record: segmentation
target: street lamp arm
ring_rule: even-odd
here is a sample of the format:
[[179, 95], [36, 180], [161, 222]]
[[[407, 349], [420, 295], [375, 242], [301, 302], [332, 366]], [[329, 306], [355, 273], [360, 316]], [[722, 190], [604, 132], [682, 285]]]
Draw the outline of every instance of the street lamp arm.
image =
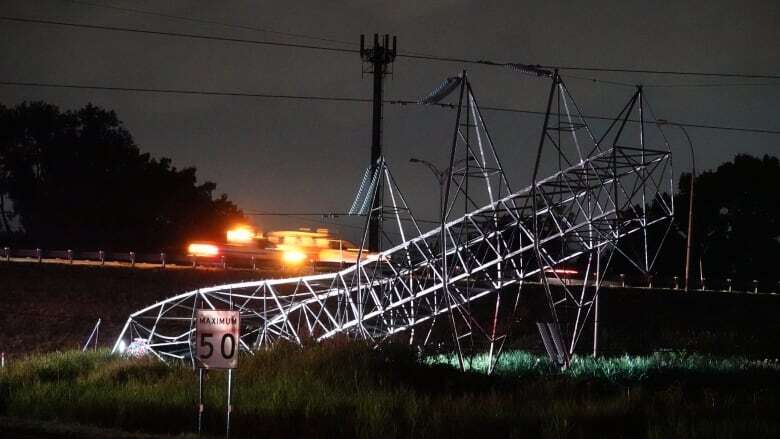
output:
[[692, 175], [695, 179], [696, 174], [695, 157], [694, 149], [692, 141], [690, 136], [686, 128], [682, 125], [678, 123], [670, 122], [664, 119], [658, 119], [656, 122], [657, 125], [671, 125], [680, 128], [686, 138], [690, 150]]
[[[442, 184], [446, 177], [449, 175], [450, 167], [446, 168], [443, 170], [439, 169], [436, 165], [427, 160], [415, 158], [414, 157], [409, 160], [410, 163], [417, 163], [425, 165], [434, 175], [436, 177], [440, 184]], [[455, 165], [457, 165], [474, 161], [478, 161], [472, 157], [467, 158], [459, 159], [453, 165], [453, 169]]]
[[692, 142], [687, 130], [682, 125], [676, 124], [676, 126], [680, 128], [684, 134], [686, 138], [689, 145], [691, 156], [691, 160], [692, 178], [695, 178], [696, 174], [695, 156], [694, 149]]
[[434, 175], [439, 183], [441, 183], [444, 177], [445, 171], [439, 170], [437, 166], [430, 162], [426, 160], [414, 158], [410, 158], [410, 163], [417, 163], [425, 165]]

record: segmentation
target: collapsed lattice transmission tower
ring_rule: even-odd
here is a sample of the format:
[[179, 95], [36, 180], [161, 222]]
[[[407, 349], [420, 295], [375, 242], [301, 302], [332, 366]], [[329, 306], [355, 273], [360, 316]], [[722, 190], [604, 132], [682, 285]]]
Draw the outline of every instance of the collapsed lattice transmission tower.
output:
[[[457, 107], [442, 206], [441, 224], [432, 230], [422, 232], [383, 157], [366, 172], [352, 210], [359, 212], [375, 211], [373, 200], [382, 199], [383, 236], [399, 238], [381, 253], [364, 253], [355, 265], [333, 273], [238, 283], [204, 288], [172, 297], [131, 314], [114, 346], [141, 340], [146, 350], [162, 359], [192, 359], [194, 337], [193, 316], [198, 308], [231, 309], [241, 311], [241, 347], [248, 352], [284, 340], [300, 344], [304, 339], [324, 340], [341, 334], [378, 345], [400, 338], [421, 348], [443, 345], [457, 353], [462, 365], [475, 352], [486, 353], [491, 371], [508, 340], [522, 291], [533, 289], [541, 294], [543, 309], [535, 317], [544, 346], [553, 361], [566, 366], [586, 330], [594, 321], [593, 313], [606, 271], [615, 257], [628, 258], [641, 272], [650, 272], [673, 216], [671, 150], [657, 123], [647, 121], [649, 110], [639, 87], [612, 122], [598, 136], [582, 114], [560, 75], [526, 66], [522, 71], [550, 79], [549, 97], [530, 184], [519, 190], [511, 187], [466, 72], [448, 79], [420, 103], [429, 104], [457, 96]], [[560, 277], [561, 267], [576, 267], [581, 276], [577, 283]], [[366, 242], [373, 215], [366, 215], [362, 247], [366, 249]]]

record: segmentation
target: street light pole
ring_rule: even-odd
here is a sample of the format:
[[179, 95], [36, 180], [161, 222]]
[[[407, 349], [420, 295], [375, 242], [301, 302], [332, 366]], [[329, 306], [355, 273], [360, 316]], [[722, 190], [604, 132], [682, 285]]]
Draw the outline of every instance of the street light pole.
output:
[[677, 126], [682, 130], [689, 144], [691, 155], [691, 168], [692, 172], [690, 181], [689, 198], [688, 227], [686, 250], [685, 282], [685, 291], [689, 292], [689, 283], [690, 263], [692, 242], [693, 224], [694, 183], [696, 176], [695, 158], [693, 145], [687, 130], [682, 126], [678, 124]]
[[[410, 158], [410, 163], [417, 163], [425, 165], [434, 175], [440, 187], [439, 196], [440, 194], [439, 205], [440, 220], [445, 217], [445, 206], [443, 206], [444, 190], [444, 186], [450, 169], [448, 168], [441, 170], [434, 164], [426, 160], [414, 158]], [[453, 165], [459, 165], [464, 163], [468, 166], [468, 162], [473, 161], [473, 158], [469, 157], [470, 158], [457, 160]]]
[[690, 137], [685, 127], [677, 123], [673, 123], [663, 119], [659, 119], [657, 122], [661, 125], [665, 124], [674, 125], [681, 129], [689, 145], [691, 156], [691, 175], [689, 193], [688, 227], [687, 236], [686, 251], [684, 289], [687, 293], [689, 290], [689, 284], [690, 264], [692, 241], [693, 227], [693, 213], [694, 191], [694, 181], [696, 177], [695, 155], [693, 145]]
[[[420, 163], [426, 166], [435, 176], [439, 185], [440, 245], [440, 250], [442, 258], [441, 274], [442, 280], [442, 288], [447, 304], [451, 307], [448, 284], [447, 273], [445, 225], [446, 221], [446, 217], [444, 197], [445, 186], [451, 167], [442, 171], [432, 163], [428, 161], [414, 158], [410, 158], [410, 163]], [[452, 330], [453, 340], [458, 350], [458, 357], [461, 370], [465, 370], [461, 349], [452, 310], [451, 308], [449, 313]]]

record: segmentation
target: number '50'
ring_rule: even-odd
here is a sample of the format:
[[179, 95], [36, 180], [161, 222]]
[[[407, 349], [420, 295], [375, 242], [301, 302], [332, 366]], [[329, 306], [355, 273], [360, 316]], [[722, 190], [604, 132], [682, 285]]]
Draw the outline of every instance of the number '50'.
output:
[[[236, 348], [235, 338], [231, 333], [227, 333], [222, 336], [220, 343], [220, 352], [224, 358], [233, 358]], [[210, 358], [214, 352], [214, 348], [212, 342], [208, 340], [215, 334], [211, 333], [207, 333], [201, 333], [200, 342], [200, 347], [206, 348], [207, 352], [201, 353], [200, 357], [204, 359]]]

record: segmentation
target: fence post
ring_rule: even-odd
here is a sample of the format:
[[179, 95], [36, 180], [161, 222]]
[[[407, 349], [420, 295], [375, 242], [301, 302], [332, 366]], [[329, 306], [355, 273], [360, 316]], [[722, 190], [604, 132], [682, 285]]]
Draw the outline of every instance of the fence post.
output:
[[129, 254], [131, 262], [131, 267], [135, 267], [135, 252], [131, 251]]
[[72, 265], [73, 263], [73, 250], [69, 249], [67, 251], [67, 258], [70, 264]]
[[166, 256], [165, 252], [161, 252], [160, 254], [161, 262], [161, 268], [163, 268], [163, 270], [166, 266]]
[[101, 266], [103, 266], [105, 262], [105, 252], [102, 250], [101, 249], [98, 253], [100, 261]]
[[40, 264], [42, 261], [42, 251], [40, 248], [36, 248], [36, 252], [37, 260]]
[[10, 247], [6, 246], [5, 248], [4, 246], [4, 255], [6, 262], [9, 262], [10, 260]]

